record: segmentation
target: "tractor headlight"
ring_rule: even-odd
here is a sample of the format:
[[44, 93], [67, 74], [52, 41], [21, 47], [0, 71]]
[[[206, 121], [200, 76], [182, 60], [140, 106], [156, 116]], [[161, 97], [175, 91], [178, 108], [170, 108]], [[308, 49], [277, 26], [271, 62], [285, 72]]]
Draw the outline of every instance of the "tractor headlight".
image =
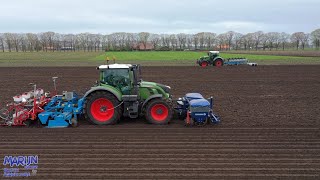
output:
[[167, 88], [171, 90], [171, 87], [170, 86], [166, 86]]

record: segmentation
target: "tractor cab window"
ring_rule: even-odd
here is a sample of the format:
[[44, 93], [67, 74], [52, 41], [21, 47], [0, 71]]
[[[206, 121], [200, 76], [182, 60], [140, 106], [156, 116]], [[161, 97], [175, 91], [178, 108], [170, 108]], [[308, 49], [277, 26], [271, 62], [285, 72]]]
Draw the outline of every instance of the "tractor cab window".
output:
[[108, 69], [106, 70], [101, 72], [101, 77], [103, 82], [109, 85], [119, 89], [123, 94], [130, 94], [130, 84], [129, 69]]

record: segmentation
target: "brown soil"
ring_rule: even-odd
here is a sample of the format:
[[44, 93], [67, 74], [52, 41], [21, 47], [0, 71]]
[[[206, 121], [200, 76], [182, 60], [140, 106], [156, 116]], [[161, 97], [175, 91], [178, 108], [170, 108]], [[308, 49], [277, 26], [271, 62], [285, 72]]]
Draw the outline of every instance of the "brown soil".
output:
[[[59, 129], [31, 128], [0, 128], [2, 140], [1, 141], [0, 158], [6, 155], [39, 155], [39, 165], [38, 174], [33, 178], [83, 178], [87, 179], [106, 178], [135, 178], [144, 179], [167, 178], [248, 179], [273, 179], [277, 178], [294, 179], [318, 179], [320, 172], [320, 124], [319, 120], [320, 114], [320, 66], [260, 66], [256, 68], [244, 66], [237, 67], [209, 68], [204, 69], [197, 67], [144, 67], [142, 71], [144, 80], [157, 82], [170, 85], [175, 99], [189, 92], [199, 92], [208, 97], [213, 96], [215, 100], [215, 112], [221, 116], [222, 124], [215, 126], [208, 126], [201, 128], [188, 128], [183, 126], [183, 122], [175, 119], [169, 126], [156, 126], [147, 124], [143, 118], [136, 120], [124, 119], [116, 126], [94, 126], [83, 120], [78, 128]], [[12, 96], [30, 89], [28, 82], [34, 82], [47, 90], [52, 89], [51, 76], [59, 76], [58, 85], [59, 90], [73, 90], [83, 93], [93, 85], [98, 75], [94, 68], [0, 68], [0, 102], [10, 101]]]

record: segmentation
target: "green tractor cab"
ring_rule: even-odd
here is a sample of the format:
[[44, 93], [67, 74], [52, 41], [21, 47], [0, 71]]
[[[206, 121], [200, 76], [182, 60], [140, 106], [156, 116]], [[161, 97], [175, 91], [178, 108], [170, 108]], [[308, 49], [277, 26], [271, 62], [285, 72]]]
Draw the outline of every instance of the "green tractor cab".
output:
[[207, 56], [199, 57], [201, 58], [197, 60], [197, 64], [198, 64], [203, 67], [205, 67], [211, 65], [215, 66], [220, 67], [224, 65], [224, 61], [222, 57], [218, 54], [221, 52], [217, 51], [209, 51]]
[[168, 124], [171, 119], [173, 114], [173, 110], [171, 106], [172, 101], [170, 93], [170, 87], [162, 84], [151, 82], [147, 82], [139, 79], [140, 65], [122, 64], [113, 64], [111, 65], [102, 65], [97, 68], [100, 72], [100, 78], [96, 86], [91, 88], [85, 95], [84, 112], [85, 117], [93, 123], [95, 124], [102, 125], [114, 124], [118, 122], [121, 117], [137, 118], [143, 114], [149, 122], [153, 124]]

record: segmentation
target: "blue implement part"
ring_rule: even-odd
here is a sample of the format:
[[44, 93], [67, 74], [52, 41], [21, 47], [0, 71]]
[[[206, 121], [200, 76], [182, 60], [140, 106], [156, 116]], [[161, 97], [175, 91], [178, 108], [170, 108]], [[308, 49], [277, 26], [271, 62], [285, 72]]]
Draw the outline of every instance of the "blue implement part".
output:
[[193, 99], [195, 100], [191, 100], [189, 103], [191, 107], [210, 107], [210, 104], [208, 100], [204, 99]]
[[179, 98], [177, 102], [177, 106], [175, 109], [178, 113], [178, 115], [182, 118], [186, 118], [190, 117], [194, 123], [196, 125], [201, 126], [205, 125], [209, 121], [213, 124], [218, 124], [220, 121], [220, 117], [216, 115], [213, 111], [213, 108], [214, 102], [212, 97], [208, 99], [203, 98], [202, 94], [196, 93], [187, 93], [183, 98]]
[[72, 117], [72, 113], [68, 113], [68, 112], [66, 113], [62, 113], [56, 116], [53, 120], [49, 120], [48, 126], [46, 127], [51, 128], [64, 128], [69, 126], [70, 125], [70, 121]]
[[235, 58], [231, 59], [228, 59], [224, 61], [224, 64], [227, 65], [238, 65], [247, 64], [248, 62], [248, 60], [244, 58]]
[[209, 117], [212, 124], [219, 124], [220, 122], [220, 117], [212, 112], [209, 114]]
[[198, 112], [191, 112], [191, 116], [195, 122], [197, 122], [201, 124], [203, 123], [207, 123], [206, 122], [208, 119], [208, 112], [200, 112], [202, 113]]
[[43, 125], [47, 125], [48, 128], [54, 128], [69, 127], [70, 125], [75, 126], [77, 126], [77, 116], [82, 114], [83, 108], [83, 104], [84, 100], [83, 98], [79, 99], [77, 94], [73, 92], [64, 92], [64, 94], [53, 97], [52, 99], [45, 108], [45, 112], [39, 114], [38, 118], [39, 116], [40, 121]]
[[194, 99], [203, 99], [203, 96], [199, 93], [189, 93], [185, 95], [185, 99], [186, 98], [190, 101]]
[[43, 124], [47, 124], [50, 117], [52, 116], [53, 112], [43, 112], [39, 114], [38, 117], [42, 125]]

